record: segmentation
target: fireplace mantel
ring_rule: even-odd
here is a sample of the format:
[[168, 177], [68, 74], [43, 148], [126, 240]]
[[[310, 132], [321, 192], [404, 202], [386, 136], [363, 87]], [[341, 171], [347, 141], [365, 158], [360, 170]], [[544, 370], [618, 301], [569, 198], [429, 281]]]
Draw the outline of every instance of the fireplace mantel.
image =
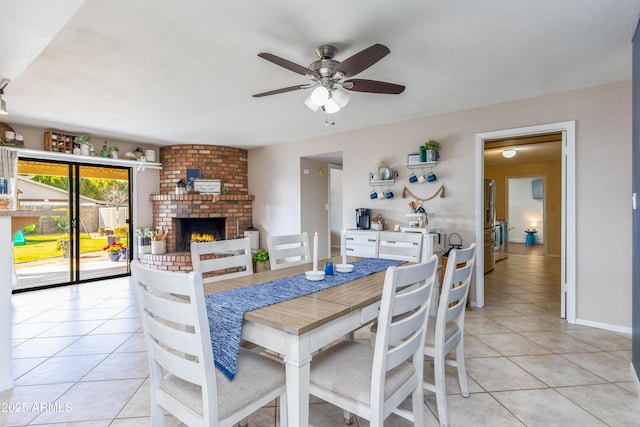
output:
[[[255, 197], [254, 195], [233, 195], [209, 194], [190, 193], [186, 194], [162, 194], [150, 195], [151, 202], [158, 201], [210, 201], [214, 202], [223, 201], [254, 201]], [[197, 215], [193, 216], [197, 218]]]

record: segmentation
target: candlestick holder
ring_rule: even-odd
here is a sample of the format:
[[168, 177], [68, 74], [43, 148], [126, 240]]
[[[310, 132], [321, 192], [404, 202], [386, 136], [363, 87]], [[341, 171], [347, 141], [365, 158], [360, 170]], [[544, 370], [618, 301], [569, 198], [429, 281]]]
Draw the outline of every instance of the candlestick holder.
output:
[[354, 267], [354, 265], [352, 264], [338, 264], [334, 267], [336, 267], [336, 271], [343, 273], [349, 273], [353, 271]]
[[306, 271], [305, 274], [307, 280], [316, 281], [323, 280], [325, 277], [325, 272], [320, 270], [315, 270], [317, 271]]

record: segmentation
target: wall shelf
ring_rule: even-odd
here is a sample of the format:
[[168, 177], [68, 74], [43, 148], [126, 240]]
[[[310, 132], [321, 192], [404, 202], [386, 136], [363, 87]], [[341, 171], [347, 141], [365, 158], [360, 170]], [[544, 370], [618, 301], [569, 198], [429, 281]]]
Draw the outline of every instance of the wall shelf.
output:
[[430, 162], [426, 162], [408, 163], [404, 165], [409, 169], [417, 169], [434, 167], [436, 166], [438, 162], [437, 161], [434, 161]]
[[397, 181], [394, 179], [392, 180], [370, 180], [368, 181], [369, 185], [374, 186], [387, 186], [392, 185]]
[[5, 148], [17, 150], [19, 158], [26, 158], [44, 160], [71, 161], [72, 162], [105, 165], [109, 165], [131, 167], [150, 169], [162, 169], [162, 163], [149, 162], [137, 160], [117, 159], [106, 158], [98, 156], [87, 156], [37, 150], [18, 148], [11, 148], [7, 147]]

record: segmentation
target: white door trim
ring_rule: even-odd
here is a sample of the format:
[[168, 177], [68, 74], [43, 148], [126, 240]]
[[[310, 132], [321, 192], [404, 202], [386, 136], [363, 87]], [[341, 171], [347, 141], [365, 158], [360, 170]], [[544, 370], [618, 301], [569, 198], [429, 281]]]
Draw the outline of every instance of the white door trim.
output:
[[[562, 287], [566, 289], [566, 318], [569, 323], [575, 323], [576, 319], [576, 200], [575, 137], [575, 121], [567, 121], [540, 125], [480, 133], [476, 134], [476, 169], [475, 190], [476, 198], [475, 202], [476, 222], [476, 241], [480, 243], [483, 235], [482, 207], [483, 201], [484, 159], [484, 141], [490, 139], [523, 136], [542, 133], [561, 132], [566, 132], [566, 147], [563, 151], [564, 158], [562, 175], [564, 176], [562, 193], [564, 210], [564, 222], [566, 226], [563, 232], [562, 250], [564, 255], [563, 260], [565, 268]], [[484, 256], [483, 251], [476, 251], [476, 272], [473, 305], [477, 307], [484, 307]]]

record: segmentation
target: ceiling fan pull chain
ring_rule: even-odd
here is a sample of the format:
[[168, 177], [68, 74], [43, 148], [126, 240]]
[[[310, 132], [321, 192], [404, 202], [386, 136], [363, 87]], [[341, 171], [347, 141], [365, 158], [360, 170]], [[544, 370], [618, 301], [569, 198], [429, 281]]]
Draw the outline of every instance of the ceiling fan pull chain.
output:
[[335, 125], [334, 116], [335, 115], [331, 114], [331, 120], [329, 123], [329, 115], [325, 110], [325, 126], [330, 126]]

